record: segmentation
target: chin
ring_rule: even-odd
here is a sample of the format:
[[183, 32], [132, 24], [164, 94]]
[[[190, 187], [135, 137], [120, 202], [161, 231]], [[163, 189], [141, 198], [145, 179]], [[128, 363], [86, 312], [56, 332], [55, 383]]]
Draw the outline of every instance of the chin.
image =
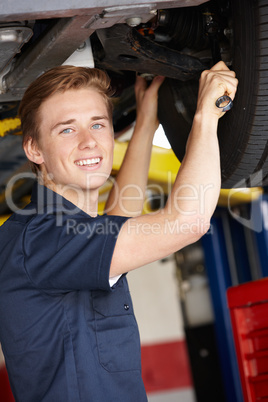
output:
[[89, 191], [98, 190], [107, 182], [108, 178], [104, 180], [92, 180], [88, 183], [84, 184], [85, 185], [80, 188], [84, 191]]

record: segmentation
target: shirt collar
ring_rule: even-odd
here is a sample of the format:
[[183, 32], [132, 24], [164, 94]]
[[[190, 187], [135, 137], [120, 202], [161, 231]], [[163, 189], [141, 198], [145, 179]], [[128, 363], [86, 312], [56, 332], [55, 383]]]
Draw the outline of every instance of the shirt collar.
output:
[[37, 210], [40, 211], [63, 211], [67, 213], [76, 213], [83, 212], [82, 210], [62, 196], [45, 186], [35, 182], [32, 191], [31, 202], [37, 205]]

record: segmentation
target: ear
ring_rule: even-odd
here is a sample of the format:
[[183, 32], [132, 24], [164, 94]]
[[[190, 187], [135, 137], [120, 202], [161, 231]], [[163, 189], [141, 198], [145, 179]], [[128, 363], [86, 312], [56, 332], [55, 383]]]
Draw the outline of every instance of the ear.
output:
[[30, 137], [29, 138], [23, 147], [26, 155], [29, 160], [37, 164], [41, 164], [44, 162], [43, 158], [42, 153], [39, 148], [36, 142]]

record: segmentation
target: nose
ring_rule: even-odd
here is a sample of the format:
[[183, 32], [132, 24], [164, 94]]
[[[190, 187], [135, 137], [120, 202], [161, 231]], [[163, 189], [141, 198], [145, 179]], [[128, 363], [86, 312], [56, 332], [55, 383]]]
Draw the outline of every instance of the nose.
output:
[[84, 149], [86, 148], [93, 149], [95, 148], [97, 144], [96, 140], [92, 134], [87, 130], [82, 130], [84, 131], [80, 131], [79, 136], [79, 149]]

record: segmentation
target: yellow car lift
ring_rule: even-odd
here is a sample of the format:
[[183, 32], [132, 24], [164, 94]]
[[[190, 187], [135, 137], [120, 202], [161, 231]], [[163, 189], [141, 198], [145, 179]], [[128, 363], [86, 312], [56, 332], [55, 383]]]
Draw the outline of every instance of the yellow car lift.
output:
[[[166, 190], [171, 190], [167, 187], [174, 183], [176, 176], [180, 166], [180, 163], [172, 150], [159, 147], [153, 146], [151, 161], [149, 171], [149, 175], [148, 179], [149, 183], [152, 182], [162, 185], [164, 190]], [[221, 189], [218, 204], [220, 206], [234, 206], [243, 203], [249, 203], [259, 198], [263, 192], [262, 187], [254, 187], [252, 188], [243, 188]], [[118, 172], [127, 148], [127, 142], [123, 142], [115, 141], [113, 169]], [[168, 191], [165, 192], [168, 194]]]

